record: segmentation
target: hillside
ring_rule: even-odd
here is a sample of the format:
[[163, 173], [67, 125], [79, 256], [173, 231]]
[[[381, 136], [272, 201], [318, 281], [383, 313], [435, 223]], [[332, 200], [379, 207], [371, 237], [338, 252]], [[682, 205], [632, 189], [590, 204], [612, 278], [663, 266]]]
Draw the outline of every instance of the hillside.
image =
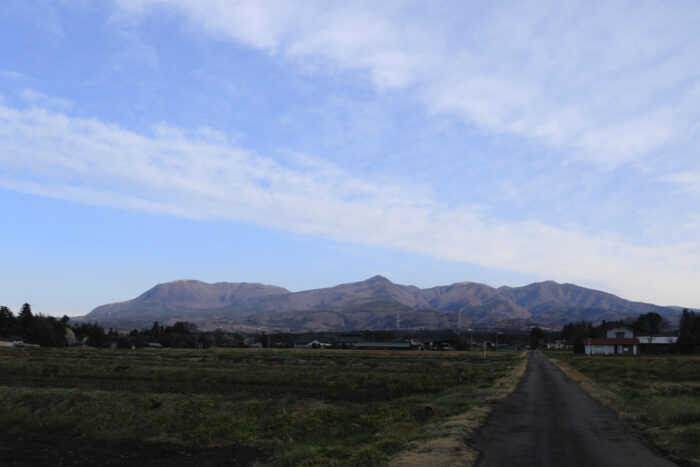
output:
[[394, 329], [398, 323], [401, 328], [444, 328], [501, 323], [535, 323], [547, 326], [559, 326], [571, 321], [587, 320], [592, 321], [623, 319], [654, 311], [672, 321], [677, 320], [678, 310], [646, 303], [629, 301], [606, 292], [550, 281], [534, 283], [521, 287], [506, 287], [494, 288], [484, 284], [465, 282], [423, 289], [394, 283], [382, 276], [376, 276], [364, 281], [342, 284], [333, 287], [295, 292], [277, 286], [252, 283], [209, 283], [193, 280], [181, 280], [158, 285], [132, 300], [100, 306], [78, 320], [98, 321], [104, 326], [125, 329], [150, 325], [154, 320], [164, 324], [184, 320], [192, 322], [204, 329], [220, 327], [234, 327], [242, 329], [270, 329], [288, 331], [368, 329]]
[[159, 284], [132, 300], [99, 306], [90, 312], [87, 316], [92, 319], [99, 320], [114, 319], [118, 320], [149, 317], [222, 308], [234, 306], [242, 306], [264, 297], [289, 294], [291, 292], [281, 287], [252, 283], [231, 283], [221, 282], [210, 284], [195, 280], [179, 280], [163, 284]]

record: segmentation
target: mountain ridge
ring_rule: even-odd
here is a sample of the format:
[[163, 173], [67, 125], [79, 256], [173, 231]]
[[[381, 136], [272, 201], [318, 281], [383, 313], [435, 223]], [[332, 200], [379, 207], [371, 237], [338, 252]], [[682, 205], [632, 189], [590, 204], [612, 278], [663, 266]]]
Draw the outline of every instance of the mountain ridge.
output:
[[147, 325], [157, 320], [164, 324], [182, 320], [194, 322], [204, 329], [215, 327], [236, 326], [294, 331], [372, 328], [379, 325], [393, 328], [403, 320], [404, 327], [436, 328], [477, 325], [513, 321], [545, 325], [559, 325], [583, 319], [597, 321], [623, 319], [654, 311], [671, 319], [680, 313], [676, 309], [647, 303], [630, 301], [609, 293], [572, 284], [549, 281], [537, 282], [520, 287], [503, 286], [496, 288], [476, 282], [462, 282], [422, 289], [412, 285], [397, 284], [379, 274], [363, 281], [345, 283], [330, 287], [293, 292], [278, 286], [246, 282], [234, 283], [224, 282], [208, 283], [196, 280], [180, 280], [158, 284], [134, 299], [98, 306], [79, 320], [96, 321], [119, 329]]

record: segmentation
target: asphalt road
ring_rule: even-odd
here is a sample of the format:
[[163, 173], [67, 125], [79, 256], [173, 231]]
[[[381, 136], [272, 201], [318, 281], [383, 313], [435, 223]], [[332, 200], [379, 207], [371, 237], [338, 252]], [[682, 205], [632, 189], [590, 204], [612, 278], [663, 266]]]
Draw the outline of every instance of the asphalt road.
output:
[[501, 406], [495, 408], [472, 444], [480, 453], [478, 466], [488, 467], [495, 466], [672, 466], [676, 464], [654, 454], [634, 435], [630, 433], [613, 412], [592, 399], [560, 370], [545, 358], [532, 351], [528, 353], [528, 362], [525, 375], [514, 391]]

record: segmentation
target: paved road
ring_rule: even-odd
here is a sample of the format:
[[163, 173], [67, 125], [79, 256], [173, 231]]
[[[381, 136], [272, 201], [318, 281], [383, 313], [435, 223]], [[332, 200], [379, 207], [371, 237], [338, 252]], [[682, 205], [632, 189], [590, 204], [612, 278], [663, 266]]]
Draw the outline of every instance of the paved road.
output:
[[674, 466], [671, 462], [655, 455], [634, 436], [625, 427], [613, 412], [592, 399], [560, 370], [545, 358], [534, 352], [529, 352], [526, 373], [516, 389], [501, 406], [495, 408], [474, 442], [474, 446], [481, 454], [477, 465], [485, 467], [529, 466]]

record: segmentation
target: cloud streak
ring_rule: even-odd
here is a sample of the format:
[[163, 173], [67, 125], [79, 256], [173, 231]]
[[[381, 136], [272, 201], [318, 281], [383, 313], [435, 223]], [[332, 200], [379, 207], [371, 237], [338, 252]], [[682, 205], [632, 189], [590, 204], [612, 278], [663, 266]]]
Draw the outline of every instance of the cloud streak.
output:
[[53, 108], [59, 110], [70, 110], [73, 106], [72, 102], [66, 99], [51, 97], [29, 88], [25, 88], [20, 92], [20, 96], [23, 101], [32, 106]]
[[[562, 158], [587, 161], [605, 169], [641, 161], [688, 139], [697, 139], [696, 123], [700, 118], [700, 94], [698, 90], [700, 39], [695, 30], [700, 14], [691, 3], [636, 2], [607, 4], [544, 2], [523, 4], [515, 2], [480, 5], [451, 2], [420, 4], [405, 2], [320, 2], [302, 0], [286, 2], [235, 1], [120, 0], [121, 12], [145, 14], [158, 7], [178, 12], [211, 37], [238, 42], [300, 65], [329, 73], [355, 71], [365, 74], [380, 92], [405, 92], [421, 101], [430, 113], [452, 116], [489, 133], [514, 135], [556, 149]], [[674, 157], [689, 159], [689, 154], [676, 151]]]
[[229, 219], [336, 240], [418, 253], [438, 258], [531, 273], [573, 282], [603, 281], [627, 297], [673, 303], [700, 303], [695, 286], [700, 280], [697, 259], [700, 255], [700, 244], [691, 242], [653, 247], [635, 246], [630, 239], [603, 233], [595, 237], [533, 221], [509, 222], [466, 207], [446, 206], [427, 189], [355, 177], [330, 164], [301, 159], [296, 163], [284, 164], [236, 145], [220, 134], [204, 129], [190, 132], [160, 124], [144, 135], [96, 120], [75, 118], [53, 111], [37, 108], [21, 110], [0, 104], [0, 187], [94, 205], [167, 214], [195, 219], [214, 218]]

